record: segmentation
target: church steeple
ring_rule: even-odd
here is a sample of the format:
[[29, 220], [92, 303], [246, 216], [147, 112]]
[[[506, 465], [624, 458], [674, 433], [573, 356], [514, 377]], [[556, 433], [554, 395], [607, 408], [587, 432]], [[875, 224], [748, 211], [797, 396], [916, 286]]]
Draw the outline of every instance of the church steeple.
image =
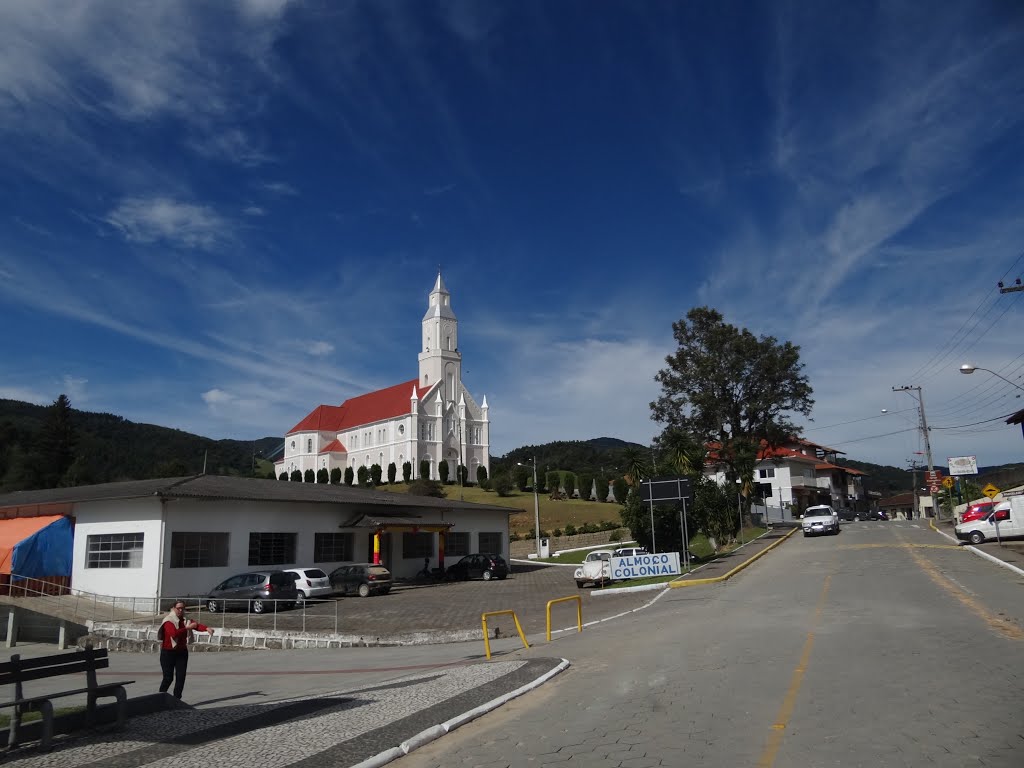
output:
[[458, 322], [451, 307], [451, 298], [439, 271], [434, 286], [428, 297], [428, 307], [422, 321], [422, 345], [419, 357], [419, 386], [432, 386], [438, 382], [442, 382], [443, 403], [456, 401], [461, 389], [461, 354], [458, 349]]

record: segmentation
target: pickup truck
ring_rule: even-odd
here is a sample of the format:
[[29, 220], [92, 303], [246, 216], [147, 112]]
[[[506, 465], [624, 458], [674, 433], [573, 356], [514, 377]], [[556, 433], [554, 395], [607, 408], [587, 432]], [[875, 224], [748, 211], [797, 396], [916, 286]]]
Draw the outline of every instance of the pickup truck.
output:
[[590, 552], [580, 566], [575, 570], [574, 575], [577, 587], [581, 589], [589, 583], [602, 586], [611, 581], [611, 560], [614, 551], [602, 549]]

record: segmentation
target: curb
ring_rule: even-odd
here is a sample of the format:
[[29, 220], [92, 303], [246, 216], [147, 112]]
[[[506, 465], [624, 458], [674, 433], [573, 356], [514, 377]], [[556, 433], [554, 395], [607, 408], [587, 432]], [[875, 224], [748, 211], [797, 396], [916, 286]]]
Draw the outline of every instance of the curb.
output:
[[995, 564], [1006, 568], [1024, 577], [1024, 570], [1016, 566], [1006, 562], [972, 545], [961, 542], [954, 537], [945, 532], [938, 529], [934, 525], [929, 518], [930, 526], [935, 532], [948, 539], [954, 543], [961, 546], [964, 550], [972, 552], [974, 554]]
[[688, 580], [683, 580], [673, 581], [668, 583], [668, 588], [679, 588], [723, 582], [727, 580], [747, 567], [752, 564], [764, 555], [787, 540], [796, 533], [799, 528], [794, 528], [786, 534], [763, 550], [757, 553], [747, 560], [739, 564], [723, 575], [716, 577]]
[[530, 682], [512, 691], [502, 695], [451, 719], [432, 726], [404, 741], [398, 746], [387, 749], [351, 767], [352, 768], [377, 768], [406, 755], [469, 722], [538, 687], [570, 666], [570, 662], [563, 658], [557, 666]]

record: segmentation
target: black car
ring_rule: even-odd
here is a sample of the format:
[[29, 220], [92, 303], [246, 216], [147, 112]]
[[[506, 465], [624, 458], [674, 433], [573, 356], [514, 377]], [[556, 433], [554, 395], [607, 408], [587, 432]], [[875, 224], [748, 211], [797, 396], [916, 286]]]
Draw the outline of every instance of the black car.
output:
[[509, 571], [507, 563], [500, 555], [490, 554], [472, 554], [463, 557], [457, 562], [446, 569], [446, 578], [452, 580], [465, 580], [480, 577], [487, 581], [493, 578], [505, 579]]
[[361, 597], [367, 597], [376, 594], [386, 595], [390, 592], [392, 585], [392, 576], [390, 571], [382, 565], [377, 565], [370, 563], [341, 565], [332, 571], [329, 576], [331, 587], [334, 592], [346, 595], [357, 594]]

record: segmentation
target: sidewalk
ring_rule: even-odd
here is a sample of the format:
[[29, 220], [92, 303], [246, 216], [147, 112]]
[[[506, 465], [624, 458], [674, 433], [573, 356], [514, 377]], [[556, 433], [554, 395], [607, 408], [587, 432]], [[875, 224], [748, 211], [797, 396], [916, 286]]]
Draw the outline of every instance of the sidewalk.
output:
[[979, 545], [968, 545], [957, 540], [953, 532], [952, 524], [947, 521], [942, 522], [936, 525], [932, 520], [928, 520], [932, 529], [956, 543], [960, 544], [977, 555], [1024, 576], [1024, 542], [1020, 539], [1005, 541], [1001, 544], [994, 541], [987, 541]]
[[[78, 768], [102, 762], [104, 768], [139, 768], [171, 758], [214, 764], [221, 768], [243, 767], [280, 768], [287, 766], [380, 766], [537, 687], [570, 666], [558, 653], [558, 638], [575, 636], [575, 621], [569, 631], [559, 630], [550, 644], [536, 622], [527, 636], [532, 648], [524, 650], [517, 635], [491, 640], [492, 660], [485, 660], [482, 641], [412, 646], [259, 651], [191, 655], [183, 705], [154, 696], [161, 677], [156, 654], [111, 653], [111, 666], [99, 681], [129, 679], [129, 705], [152, 706], [155, 699], [170, 709], [131, 717], [125, 731], [84, 731], [56, 737], [51, 753], [39, 753], [31, 743], [8, 755], [21, 768]], [[726, 578], [776, 545], [795, 529], [775, 530], [701, 567], [684, 579], [699, 583]], [[630, 595], [590, 596], [583, 620], [589, 625], [641, 611], [666, 593], [664, 589]], [[24, 643], [15, 649], [25, 657], [56, 652], [54, 646]], [[61, 683], [50, 679], [47, 687], [33, 686], [31, 694], [61, 689]]]

